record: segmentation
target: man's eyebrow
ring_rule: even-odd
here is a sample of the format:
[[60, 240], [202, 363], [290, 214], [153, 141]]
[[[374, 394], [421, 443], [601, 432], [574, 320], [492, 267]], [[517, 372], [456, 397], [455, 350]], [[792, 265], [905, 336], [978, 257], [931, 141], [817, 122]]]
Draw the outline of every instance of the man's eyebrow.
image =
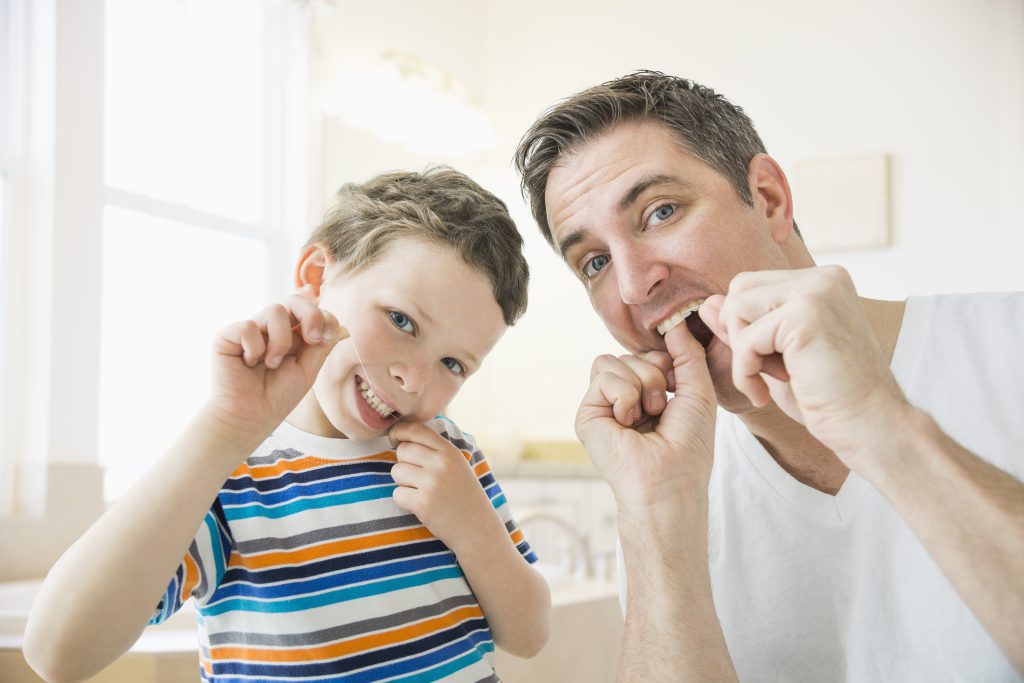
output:
[[585, 239], [586, 235], [586, 231], [581, 229], [569, 234], [558, 243], [558, 250], [561, 257], [565, 260], [567, 251]]
[[[625, 211], [647, 190], [658, 185], [673, 184], [686, 188], [690, 188], [692, 184], [680, 178], [665, 174], [654, 174], [643, 177], [628, 190], [619, 201], [617, 207], [619, 212]], [[579, 243], [585, 240], [587, 233], [584, 228], [571, 233], [559, 242], [557, 246], [560, 256], [565, 260], [567, 251]]]
[[679, 178], [664, 174], [657, 174], [644, 176], [625, 193], [618, 203], [618, 210], [621, 212], [627, 209], [647, 190], [654, 186], [666, 184], [675, 184], [689, 187], [689, 183]]

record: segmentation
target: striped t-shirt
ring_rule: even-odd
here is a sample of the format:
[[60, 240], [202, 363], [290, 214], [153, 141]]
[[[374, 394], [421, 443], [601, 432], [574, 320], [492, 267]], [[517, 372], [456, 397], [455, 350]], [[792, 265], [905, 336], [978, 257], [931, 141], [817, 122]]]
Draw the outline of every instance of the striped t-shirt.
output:
[[[452, 552], [411, 514], [398, 507], [391, 496], [396, 485], [390, 473], [397, 457], [386, 436], [365, 442], [317, 437], [284, 423], [227, 480], [203, 521], [151, 622], [163, 622], [191, 596], [198, 614], [202, 680], [219, 683], [258, 683], [262, 681], [498, 681], [493, 669], [494, 645], [489, 626]], [[508, 504], [485, 459], [472, 440], [447, 419], [437, 418], [427, 424], [463, 451], [520, 553], [530, 563], [537, 560], [511, 515]]]

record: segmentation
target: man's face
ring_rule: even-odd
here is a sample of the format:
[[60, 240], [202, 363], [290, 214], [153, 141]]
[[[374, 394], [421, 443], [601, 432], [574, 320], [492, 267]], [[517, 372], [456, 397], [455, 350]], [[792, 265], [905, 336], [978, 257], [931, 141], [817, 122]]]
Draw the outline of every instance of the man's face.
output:
[[[782, 249], [773, 237], [763, 199], [755, 193], [754, 208], [746, 205], [726, 178], [690, 154], [667, 128], [651, 121], [622, 123], [566, 156], [551, 170], [546, 189], [547, 216], [556, 248], [587, 288], [593, 306], [615, 338], [633, 353], [666, 349], [657, 325], [698, 300], [727, 291], [731, 279], [739, 272], [791, 267]], [[750, 405], [733, 386], [730, 377], [731, 355], [727, 346], [711, 336], [695, 314], [686, 319], [689, 330], [706, 346], [709, 369], [721, 404], [734, 412]]]
[[303, 428], [328, 436], [368, 439], [386, 432], [398, 419], [423, 423], [442, 412], [507, 328], [487, 278], [446, 248], [411, 239], [394, 241], [377, 261], [352, 274], [343, 274], [322, 287], [318, 305], [332, 313], [352, 336], [335, 345], [314, 382], [313, 390], [301, 406]]

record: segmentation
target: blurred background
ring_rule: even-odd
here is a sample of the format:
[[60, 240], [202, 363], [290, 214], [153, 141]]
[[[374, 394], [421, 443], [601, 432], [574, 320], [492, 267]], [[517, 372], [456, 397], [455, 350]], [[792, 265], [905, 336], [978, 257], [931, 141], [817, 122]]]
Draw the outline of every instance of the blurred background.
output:
[[[865, 0], [861, 2], [641, 0], [626, 3], [557, 0], [0, 0], [0, 563], [0, 670], [18, 645], [25, 607], [52, 562], [172, 439], [206, 395], [210, 338], [218, 328], [288, 294], [295, 257], [339, 185], [391, 169], [453, 164], [505, 200], [525, 237], [531, 269], [530, 307], [452, 404], [450, 415], [479, 438], [559, 593], [553, 644], [530, 669], [510, 660], [499, 672], [506, 680], [612, 680], [620, 619], [613, 597], [614, 504], [573, 437], [572, 420], [594, 355], [620, 350], [590, 309], [584, 291], [540, 236], [519, 191], [511, 160], [517, 141], [540, 112], [573, 92], [643, 67], [704, 82], [744, 108], [793, 183], [796, 219], [818, 262], [845, 265], [864, 295], [881, 298], [973, 290], [1024, 289], [1024, 0]], [[587, 643], [571, 634], [583, 626], [604, 625]], [[188, 639], [149, 648], [189, 650]], [[194, 658], [180, 668], [194, 681]]]

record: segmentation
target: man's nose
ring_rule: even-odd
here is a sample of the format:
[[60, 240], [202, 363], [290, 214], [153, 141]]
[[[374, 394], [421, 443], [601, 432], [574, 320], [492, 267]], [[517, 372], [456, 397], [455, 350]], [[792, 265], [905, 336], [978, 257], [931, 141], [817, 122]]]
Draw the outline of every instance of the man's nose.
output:
[[623, 245], [612, 258], [617, 277], [621, 300], [628, 305], [643, 304], [651, 298], [658, 286], [668, 275], [668, 270], [656, 254], [649, 254], [651, 247], [640, 245]]

